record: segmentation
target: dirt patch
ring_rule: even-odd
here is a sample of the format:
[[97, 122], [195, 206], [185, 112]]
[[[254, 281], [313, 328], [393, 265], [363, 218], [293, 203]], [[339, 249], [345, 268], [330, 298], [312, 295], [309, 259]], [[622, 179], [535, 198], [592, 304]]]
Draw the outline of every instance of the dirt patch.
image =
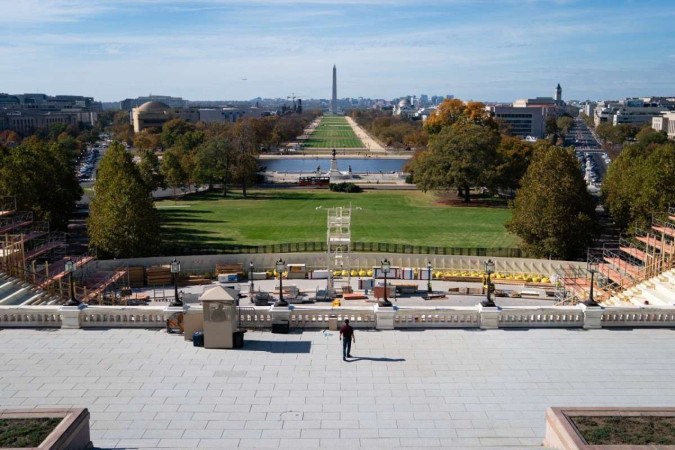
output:
[[675, 445], [675, 417], [669, 416], [569, 416], [571, 420], [588, 444], [593, 445]]

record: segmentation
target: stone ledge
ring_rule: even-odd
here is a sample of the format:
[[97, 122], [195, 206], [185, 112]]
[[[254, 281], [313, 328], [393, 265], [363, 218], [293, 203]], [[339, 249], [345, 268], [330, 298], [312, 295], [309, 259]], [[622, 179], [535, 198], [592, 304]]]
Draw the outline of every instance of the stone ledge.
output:
[[0, 410], [0, 419], [7, 419], [56, 418], [62, 418], [62, 420], [38, 447], [34, 447], [35, 450], [80, 450], [91, 449], [93, 445], [90, 439], [89, 412], [86, 408], [38, 408], [29, 410], [9, 409], [4, 409]]
[[665, 445], [591, 445], [586, 443], [568, 416], [666, 416], [670, 417], [675, 416], [675, 408], [645, 407], [625, 407], [621, 408], [615, 407], [552, 407], [547, 409], [546, 416], [546, 430], [543, 445], [552, 449], [567, 450], [675, 450], [675, 446]]

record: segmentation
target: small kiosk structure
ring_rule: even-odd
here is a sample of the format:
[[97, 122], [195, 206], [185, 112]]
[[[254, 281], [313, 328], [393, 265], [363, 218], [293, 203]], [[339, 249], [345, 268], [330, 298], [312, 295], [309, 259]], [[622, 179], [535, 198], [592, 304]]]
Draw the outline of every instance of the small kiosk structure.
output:
[[216, 286], [206, 291], [199, 299], [203, 306], [203, 319], [204, 347], [209, 348], [230, 349], [235, 347], [235, 333], [240, 332], [237, 328], [238, 321], [237, 316], [236, 300], [228, 289], [221, 286]]

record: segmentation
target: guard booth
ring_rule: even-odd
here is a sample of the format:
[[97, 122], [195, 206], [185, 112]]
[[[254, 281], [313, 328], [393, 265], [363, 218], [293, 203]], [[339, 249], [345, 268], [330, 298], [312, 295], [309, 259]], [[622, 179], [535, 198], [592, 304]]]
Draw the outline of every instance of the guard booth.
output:
[[208, 290], [199, 298], [203, 307], [203, 317], [204, 347], [216, 349], [230, 349], [235, 347], [235, 333], [240, 333], [237, 327], [238, 323], [237, 316], [236, 299], [232, 295], [229, 290], [221, 286], [217, 286]]

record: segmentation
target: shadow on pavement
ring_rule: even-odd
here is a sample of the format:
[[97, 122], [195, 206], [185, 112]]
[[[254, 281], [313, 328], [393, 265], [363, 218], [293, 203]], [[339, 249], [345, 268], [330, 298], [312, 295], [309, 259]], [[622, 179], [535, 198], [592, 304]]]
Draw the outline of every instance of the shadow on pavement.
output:
[[243, 347], [243, 350], [252, 351], [262, 351], [272, 353], [309, 353], [311, 348], [311, 341], [272, 341], [250, 340], [246, 340]]
[[367, 361], [384, 362], [400, 362], [407, 361], [403, 358], [397, 358], [375, 357], [364, 357], [352, 356], [351, 359], [348, 359], [347, 362]]

